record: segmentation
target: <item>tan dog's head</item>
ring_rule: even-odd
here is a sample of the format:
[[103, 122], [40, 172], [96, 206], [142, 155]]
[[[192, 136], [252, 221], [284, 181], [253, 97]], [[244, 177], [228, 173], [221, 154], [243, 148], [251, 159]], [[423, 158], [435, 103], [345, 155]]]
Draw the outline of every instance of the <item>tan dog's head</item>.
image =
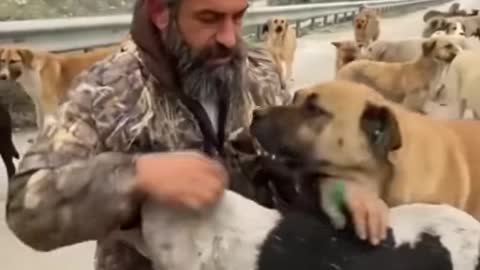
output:
[[447, 63], [451, 63], [458, 54], [459, 54], [461, 49], [454, 43], [446, 38], [440, 37], [435, 37], [437, 38], [432, 38], [423, 42], [422, 45], [422, 52], [425, 57], [431, 57], [436, 60], [440, 62]]
[[296, 93], [292, 104], [255, 110], [250, 129], [251, 133], [258, 141], [265, 151], [275, 156], [276, 160], [285, 161], [287, 165], [300, 170], [305, 166], [310, 170], [314, 167], [319, 176], [330, 177], [336, 179], [364, 181], [383, 181], [390, 177], [392, 166], [388, 159], [388, 154], [402, 147], [402, 141], [398, 122], [392, 108], [392, 104], [385, 100], [380, 94], [364, 85], [345, 81], [335, 81], [300, 90]]
[[10, 81], [14, 81], [18, 79], [23, 73], [27, 68], [32, 69], [33, 53], [31, 50], [23, 48], [7, 47], [0, 47], [0, 81], [4, 81], [6, 80]]
[[354, 22], [355, 28], [359, 30], [365, 29], [368, 23], [368, 18], [367, 14], [363, 13], [361, 13], [355, 17]]
[[339, 61], [339, 68], [343, 66], [360, 58], [361, 58], [361, 51], [362, 49], [365, 45], [361, 43], [358, 43], [354, 41], [334, 41], [330, 43], [336, 48], [337, 56], [337, 61]]
[[284, 18], [274, 18], [270, 20], [270, 25], [268, 28], [268, 32], [275, 35], [282, 35], [286, 33], [289, 26], [289, 25], [288, 21]]

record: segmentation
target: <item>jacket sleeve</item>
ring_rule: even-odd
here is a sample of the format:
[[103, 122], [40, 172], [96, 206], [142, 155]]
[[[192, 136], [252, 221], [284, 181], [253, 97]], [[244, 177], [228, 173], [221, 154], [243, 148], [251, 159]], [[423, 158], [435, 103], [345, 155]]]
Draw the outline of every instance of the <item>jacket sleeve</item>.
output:
[[92, 108], [90, 94], [81, 85], [72, 90], [70, 98], [60, 107], [56, 116], [46, 120], [45, 128], [39, 134], [35, 142], [24, 155], [19, 165], [18, 171], [9, 184], [6, 219], [9, 227], [21, 241], [36, 250], [46, 251], [86, 241], [101, 239], [114, 230], [129, 222], [138, 214], [141, 197], [135, 190], [135, 173], [134, 156], [117, 152], [103, 152], [101, 136], [92, 117]]

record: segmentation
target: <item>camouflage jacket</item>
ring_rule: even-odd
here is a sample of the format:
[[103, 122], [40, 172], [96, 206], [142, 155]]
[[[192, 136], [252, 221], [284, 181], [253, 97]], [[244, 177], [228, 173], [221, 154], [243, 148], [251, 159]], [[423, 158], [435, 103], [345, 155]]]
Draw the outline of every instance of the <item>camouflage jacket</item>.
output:
[[[7, 206], [7, 221], [10, 228], [20, 240], [37, 250], [50, 250], [90, 240], [97, 240], [96, 269], [109, 270], [150, 269], [150, 262], [131, 248], [108, 235], [135, 221], [141, 201], [133, 192], [135, 154], [154, 151], [171, 151], [183, 149], [201, 149], [204, 139], [197, 120], [182, 102], [169, 91], [159, 91], [152, 86], [153, 80], [134, 45], [125, 50], [117, 53], [93, 66], [78, 78], [67, 99], [62, 105], [56, 117], [46, 120], [44, 129], [39, 133], [36, 141], [23, 156], [16, 175], [10, 183]], [[279, 77], [268, 54], [259, 49], [249, 49], [245, 71], [245, 90], [239, 99], [232, 100], [225, 128], [227, 136], [249, 124], [251, 110], [258, 105], [271, 105], [285, 102], [290, 96], [281, 86]], [[233, 178], [250, 177], [242, 167], [242, 158], [229, 143], [228, 138], [225, 142], [227, 153], [224, 158]]]

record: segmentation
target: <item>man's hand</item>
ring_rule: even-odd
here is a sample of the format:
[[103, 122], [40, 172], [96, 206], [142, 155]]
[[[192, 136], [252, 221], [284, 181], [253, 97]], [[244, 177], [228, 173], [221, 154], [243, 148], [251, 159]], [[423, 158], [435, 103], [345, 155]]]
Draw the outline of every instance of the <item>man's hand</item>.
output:
[[333, 225], [336, 229], [344, 229], [347, 223], [347, 219], [343, 210], [345, 208], [349, 211], [352, 216], [352, 220], [354, 224], [356, 233], [362, 240], [369, 240], [373, 245], [377, 245], [386, 238], [387, 229], [389, 225], [389, 209], [383, 200], [374, 192], [366, 187], [361, 186], [361, 184], [351, 181], [326, 180], [321, 182], [321, 203], [323, 211], [330, 217]]
[[346, 206], [352, 215], [357, 235], [363, 240], [368, 240], [374, 245], [378, 245], [380, 241], [385, 239], [387, 234], [387, 229], [389, 225], [389, 209], [385, 202], [373, 192], [357, 183], [348, 181], [344, 181], [345, 189], [345, 200]]
[[170, 153], [147, 154], [138, 158], [136, 164], [136, 175], [138, 188], [161, 202], [174, 206], [185, 207], [196, 210], [201, 210], [215, 203], [222, 195], [227, 184], [228, 178], [228, 173], [221, 164], [197, 152], [176, 152]]

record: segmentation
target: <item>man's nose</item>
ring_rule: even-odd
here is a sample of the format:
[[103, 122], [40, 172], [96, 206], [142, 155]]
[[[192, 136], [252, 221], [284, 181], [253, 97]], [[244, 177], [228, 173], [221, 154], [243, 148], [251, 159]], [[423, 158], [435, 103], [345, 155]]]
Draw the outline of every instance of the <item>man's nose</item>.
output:
[[221, 26], [217, 34], [217, 42], [230, 49], [235, 47], [236, 45], [237, 39], [238, 33], [237, 35], [237, 30], [240, 29], [233, 20], [228, 19], [224, 21], [224, 22]]

